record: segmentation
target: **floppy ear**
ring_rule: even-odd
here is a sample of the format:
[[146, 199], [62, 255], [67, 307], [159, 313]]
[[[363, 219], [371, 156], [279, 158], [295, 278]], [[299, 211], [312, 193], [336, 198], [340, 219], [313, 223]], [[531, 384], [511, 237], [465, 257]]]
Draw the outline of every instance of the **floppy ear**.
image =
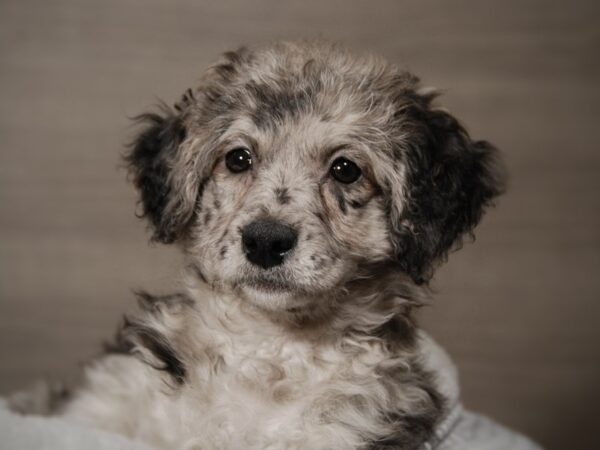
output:
[[148, 220], [154, 229], [152, 239], [164, 243], [172, 243], [180, 236], [192, 216], [195, 200], [188, 199], [175, 185], [176, 171], [181, 145], [186, 137], [186, 131], [181, 114], [165, 105], [161, 105], [157, 113], [146, 113], [135, 118], [143, 127], [141, 131], [130, 146], [130, 152], [124, 157], [134, 183], [140, 193], [142, 210], [142, 216]]
[[414, 129], [420, 137], [405, 153], [406, 172], [404, 194], [404, 204], [397, 209], [400, 216], [396, 226], [396, 245], [398, 261], [402, 270], [409, 274], [417, 284], [426, 283], [431, 277], [436, 262], [444, 260], [451, 248], [461, 246], [463, 234], [470, 234], [481, 218], [484, 211], [504, 189], [504, 171], [499, 161], [499, 152], [487, 141], [472, 141], [468, 134], [456, 119], [445, 111], [432, 108], [430, 103], [434, 95], [420, 97], [412, 111]]
[[[250, 52], [244, 48], [225, 53], [219, 62], [205, 72], [197, 89], [187, 91], [173, 109], [163, 104], [156, 113], [141, 114], [135, 119], [144, 126], [133, 142], [125, 159], [134, 183], [141, 195], [142, 214], [150, 223], [153, 229], [152, 239], [164, 243], [172, 243], [184, 236], [188, 226], [192, 221], [205, 178], [210, 167], [211, 152], [204, 147], [211, 134], [199, 135], [198, 129], [209, 130], [215, 134], [226, 129], [227, 120], [226, 113], [233, 109], [230, 98], [224, 95], [230, 83], [239, 75], [240, 67], [251, 58]], [[186, 118], [195, 124], [195, 137], [187, 139]]]

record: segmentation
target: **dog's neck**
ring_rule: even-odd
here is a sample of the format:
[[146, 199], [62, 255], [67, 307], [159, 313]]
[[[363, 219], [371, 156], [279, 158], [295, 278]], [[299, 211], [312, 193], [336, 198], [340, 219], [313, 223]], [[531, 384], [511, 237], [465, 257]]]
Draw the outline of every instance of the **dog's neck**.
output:
[[[415, 288], [396, 275], [389, 272], [374, 279], [355, 280], [345, 288], [351, 294], [339, 301], [334, 315], [327, 320], [305, 323], [275, 318], [230, 292], [215, 293], [211, 286], [201, 281], [190, 284], [190, 293], [196, 300], [196, 310], [205, 328], [204, 335], [195, 342], [211, 342], [225, 349], [225, 364], [237, 364], [237, 360], [227, 361], [234, 354], [261, 358], [275, 347], [285, 347], [291, 354], [305, 354], [301, 360], [310, 365], [312, 361], [328, 361], [335, 366], [338, 361], [355, 360], [358, 365], [382, 365], [383, 371], [388, 363], [392, 367], [398, 364], [416, 365], [422, 369], [444, 399], [447, 408], [451, 408], [458, 403], [459, 391], [456, 369], [447, 354], [425, 333], [417, 327], [412, 318], [413, 309], [424, 304], [429, 294], [425, 289]], [[219, 332], [211, 333], [210, 329], [218, 329]]]

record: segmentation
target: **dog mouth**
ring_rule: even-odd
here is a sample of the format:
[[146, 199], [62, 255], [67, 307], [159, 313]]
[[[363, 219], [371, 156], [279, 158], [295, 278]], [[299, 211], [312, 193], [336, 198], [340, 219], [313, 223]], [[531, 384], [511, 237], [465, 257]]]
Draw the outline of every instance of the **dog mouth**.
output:
[[289, 271], [281, 268], [262, 271], [250, 271], [240, 276], [235, 284], [239, 289], [252, 291], [256, 294], [273, 295], [282, 295], [295, 297], [309, 294], [310, 290], [301, 285], [295, 281], [292, 275]]
[[238, 285], [241, 289], [246, 299], [267, 311], [276, 312], [280, 314], [284, 312], [294, 317], [299, 317], [307, 315], [311, 310], [313, 296], [300, 286], [285, 279], [271, 278], [267, 276], [260, 276], [242, 280]]
[[242, 283], [247, 287], [251, 288], [255, 290], [260, 291], [267, 293], [280, 293], [298, 291], [297, 287], [293, 284], [287, 281], [274, 278], [264, 277], [255, 277], [244, 281], [246, 282]]

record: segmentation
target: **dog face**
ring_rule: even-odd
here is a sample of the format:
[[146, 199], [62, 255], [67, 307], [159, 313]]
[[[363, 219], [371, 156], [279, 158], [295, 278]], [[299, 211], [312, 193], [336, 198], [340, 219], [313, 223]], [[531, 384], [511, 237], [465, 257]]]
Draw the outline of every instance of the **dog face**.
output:
[[420, 89], [417, 78], [373, 57], [355, 56], [329, 45], [285, 43], [252, 52], [244, 49], [225, 54], [222, 60], [207, 71], [196, 91], [188, 91], [174, 109], [140, 116], [147, 125], [135, 141], [127, 158], [136, 184], [141, 193], [144, 214], [154, 227], [154, 239], [165, 243], [178, 242], [201, 277], [214, 286], [230, 289], [262, 308], [275, 311], [295, 311], [338, 298], [355, 279], [373, 278], [390, 269], [406, 274], [417, 284], [428, 282], [435, 264], [477, 224], [484, 209], [501, 190], [501, 178], [495, 167], [496, 151], [488, 142], [472, 141], [455, 118], [431, 105], [435, 94]]

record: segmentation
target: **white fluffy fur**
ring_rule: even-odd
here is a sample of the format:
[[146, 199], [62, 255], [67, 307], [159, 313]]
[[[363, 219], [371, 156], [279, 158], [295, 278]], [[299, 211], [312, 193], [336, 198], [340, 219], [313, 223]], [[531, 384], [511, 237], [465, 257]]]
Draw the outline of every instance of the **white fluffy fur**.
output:
[[[390, 432], [379, 416], [381, 406], [395, 398], [406, 405], [419, 403], [423, 392], [413, 387], [396, 385], [392, 394], [375, 369], [380, 366], [394, 363], [379, 339], [353, 341], [349, 335], [340, 340], [331, 330], [312, 330], [295, 336], [265, 317], [260, 311], [229, 295], [216, 295], [203, 284], [190, 279], [190, 293], [201, 300], [190, 308], [179, 305], [155, 315], [153, 325], [174, 341], [186, 337], [177, 351], [184, 352], [184, 361], [193, 363], [188, 369], [188, 379], [182, 387], [174, 387], [167, 374], [162, 375], [149, 365], [129, 356], [111, 355], [97, 361], [86, 369], [86, 385], [63, 413], [68, 417], [145, 441], [161, 448], [174, 448], [212, 450], [221, 449], [358, 449], [369, 435], [376, 438]], [[420, 334], [417, 352], [421, 354], [426, 368], [436, 374], [436, 386], [450, 400], [456, 398], [458, 390], [452, 367], [443, 351], [424, 334]]]

